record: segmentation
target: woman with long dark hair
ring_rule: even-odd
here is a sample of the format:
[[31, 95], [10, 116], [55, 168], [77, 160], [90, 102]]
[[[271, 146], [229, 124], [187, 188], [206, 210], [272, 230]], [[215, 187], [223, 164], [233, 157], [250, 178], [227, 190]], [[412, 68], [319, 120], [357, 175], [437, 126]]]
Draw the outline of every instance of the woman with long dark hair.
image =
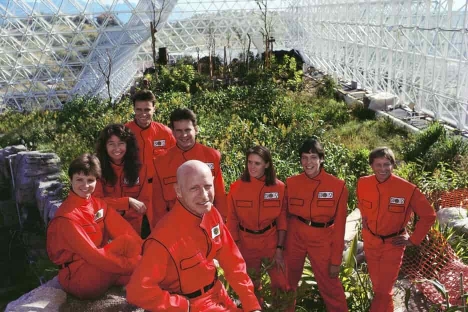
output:
[[270, 276], [272, 289], [288, 289], [284, 263], [283, 254], [287, 224], [286, 216], [285, 189], [284, 183], [277, 179], [270, 152], [266, 147], [256, 146], [247, 150], [244, 171], [240, 178], [231, 185], [228, 197], [228, 212], [227, 225], [246, 262], [247, 269], [256, 273], [253, 279], [257, 289], [261, 286], [257, 275], [260, 271], [263, 258], [271, 259], [273, 264], [268, 271]]
[[102, 130], [98, 139], [96, 146], [96, 153], [101, 163], [102, 169], [102, 176], [98, 181], [94, 195], [96, 197], [102, 197], [107, 203], [118, 211], [132, 226], [141, 235], [142, 216], [147, 212], [151, 212], [146, 208], [151, 208], [151, 187], [152, 177], [147, 176], [147, 168], [139, 160], [137, 141], [130, 129], [121, 124], [110, 124]]

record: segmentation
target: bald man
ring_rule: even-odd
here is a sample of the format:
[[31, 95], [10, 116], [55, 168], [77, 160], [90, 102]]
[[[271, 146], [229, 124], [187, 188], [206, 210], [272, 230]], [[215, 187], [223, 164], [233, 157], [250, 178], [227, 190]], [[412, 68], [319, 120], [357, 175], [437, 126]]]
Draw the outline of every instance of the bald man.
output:
[[[213, 311], [260, 311], [260, 307], [255, 295], [253, 284], [246, 272], [246, 265], [237, 247], [223, 222], [221, 215], [212, 205], [214, 196], [213, 176], [209, 167], [203, 162], [196, 160], [190, 160], [181, 165], [177, 171], [177, 182], [175, 186], [177, 201], [173, 209], [160, 220], [143, 246], [143, 258], [132, 276], [127, 288], [127, 301], [149, 311]], [[218, 279], [217, 270], [213, 258], [218, 260], [226, 279], [239, 296], [244, 310], [237, 308]]]

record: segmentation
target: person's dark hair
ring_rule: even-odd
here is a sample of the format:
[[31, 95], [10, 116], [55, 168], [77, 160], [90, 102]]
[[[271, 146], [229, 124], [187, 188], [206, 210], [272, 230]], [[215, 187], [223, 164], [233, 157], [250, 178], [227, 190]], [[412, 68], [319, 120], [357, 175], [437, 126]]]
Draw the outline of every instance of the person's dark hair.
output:
[[196, 127], [197, 125], [197, 115], [191, 110], [187, 108], [175, 108], [177, 109], [173, 110], [170, 116], [170, 123], [169, 125], [171, 129], [174, 129], [174, 122], [177, 121], [184, 120], [188, 120], [192, 121], [193, 126]]
[[133, 107], [134, 105], [135, 107], [135, 102], [138, 101], [151, 101], [154, 108], [156, 99], [154, 95], [150, 90], [145, 89], [143, 90], [136, 91], [132, 98]]
[[389, 160], [394, 167], [395, 165], [395, 157], [393, 152], [390, 148], [386, 147], [376, 147], [369, 155], [369, 163], [371, 166], [373, 162], [376, 158], [380, 158], [383, 157]]
[[94, 155], [86, 153], [79, 156], [73, 160], [70, 164], [68, 171], [68, 175], [71, 181], [74, 174], [79, 174], [81, 173], [88, 176], [90, 175], [100, 179], [101, 175], [101, 168], [99, 159]]
[[[318, 154], [319, 158], [324, 161], [325, 153], [324, 155], [324, 150], [321, 144], [317, 139], [313, 138], [307, 138], [303, 143], [299, 150], [299, 158], [301, 158], [303, 153], [313, 153]], [[323, 166], [323, 162], [321, 162], [320, 167], [321, 169]]]
[[241, 180], [246, 182], [250, 182], [250, 176], [248, 168], [248, 159], [251, 154], [255, 154], [262, 158], [265, 162], [270, 164], [265, 170], [265, 185], [267, 186], [276, 185], [276, 174], [272, 159], [271, 153], [270, 153], [269, 149], [263, 146], [255, 146], [250, 148], [246, 151], [245, 166], [244, 171], [241, 176]]
[[130, 129], [121, 124], [110, 124], [101, 131], [96, 144], [96, 153], [102, 165], [102, 178], [108, 183], [112, 185], [116, 184], [117, 177], [111, 165], [111, 159], [108, 154], [106, 149], [107, 141], [114, 135], [126, 143], [126, 152], [123, 158], [123, 169], [124, 177], [130, 186], [135, 184], [138, 178], [140, 169], [142, 165], [139, 159], [138, 148], [136, 137]]

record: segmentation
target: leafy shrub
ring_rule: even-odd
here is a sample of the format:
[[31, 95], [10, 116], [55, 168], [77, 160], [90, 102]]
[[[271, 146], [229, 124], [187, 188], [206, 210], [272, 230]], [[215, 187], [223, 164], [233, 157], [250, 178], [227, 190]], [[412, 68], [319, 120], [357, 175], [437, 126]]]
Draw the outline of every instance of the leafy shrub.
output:
[[418, 159], [422, 159], [431, 146], [437, 142], [440, 137], [445, 135], [445, 128], [439, 123], [435, 122], [427, 128], [420, 132], [415, 136], [414, 141], [405, 148], [403, 152], [404, 153], [403, 157], [406, 162], [415, 161]]
[[333, 78], [329, 76], [325, 76], [322, 83], [318, 88], [316, 92], [316, 95], [320, 98], [326, 98], [333, 99], [335, 96], [336, 83], [333, 79]]

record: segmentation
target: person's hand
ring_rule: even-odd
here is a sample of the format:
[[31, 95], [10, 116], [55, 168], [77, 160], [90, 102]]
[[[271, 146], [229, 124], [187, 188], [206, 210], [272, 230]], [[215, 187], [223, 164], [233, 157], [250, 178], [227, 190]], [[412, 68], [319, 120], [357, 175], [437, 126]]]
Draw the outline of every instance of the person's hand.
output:
[[143, 214], [146, 212], [147, 208], [144, 203], [134, 198], [130, 197], [129, 198], [129, 204], [130, 208], [134, 209], [137, 213]]
[[404, 235], [400, 235], [393, 238], [392, 239], [392, 244], [395, 246], [411, 246], [415, 245], [409, 240], [409, 236], [406, 232]]
[[277, 248], [275, 254], [273, 258], [273, 264], [276, 264], [278, 270], [285, 271], [285, 265], [283, 255], [283, 250], [279, 248]]
[[338, 278], [340, 270], [340, 265], [337, 265], [329, 264], [329, 277], [332, 278]]

